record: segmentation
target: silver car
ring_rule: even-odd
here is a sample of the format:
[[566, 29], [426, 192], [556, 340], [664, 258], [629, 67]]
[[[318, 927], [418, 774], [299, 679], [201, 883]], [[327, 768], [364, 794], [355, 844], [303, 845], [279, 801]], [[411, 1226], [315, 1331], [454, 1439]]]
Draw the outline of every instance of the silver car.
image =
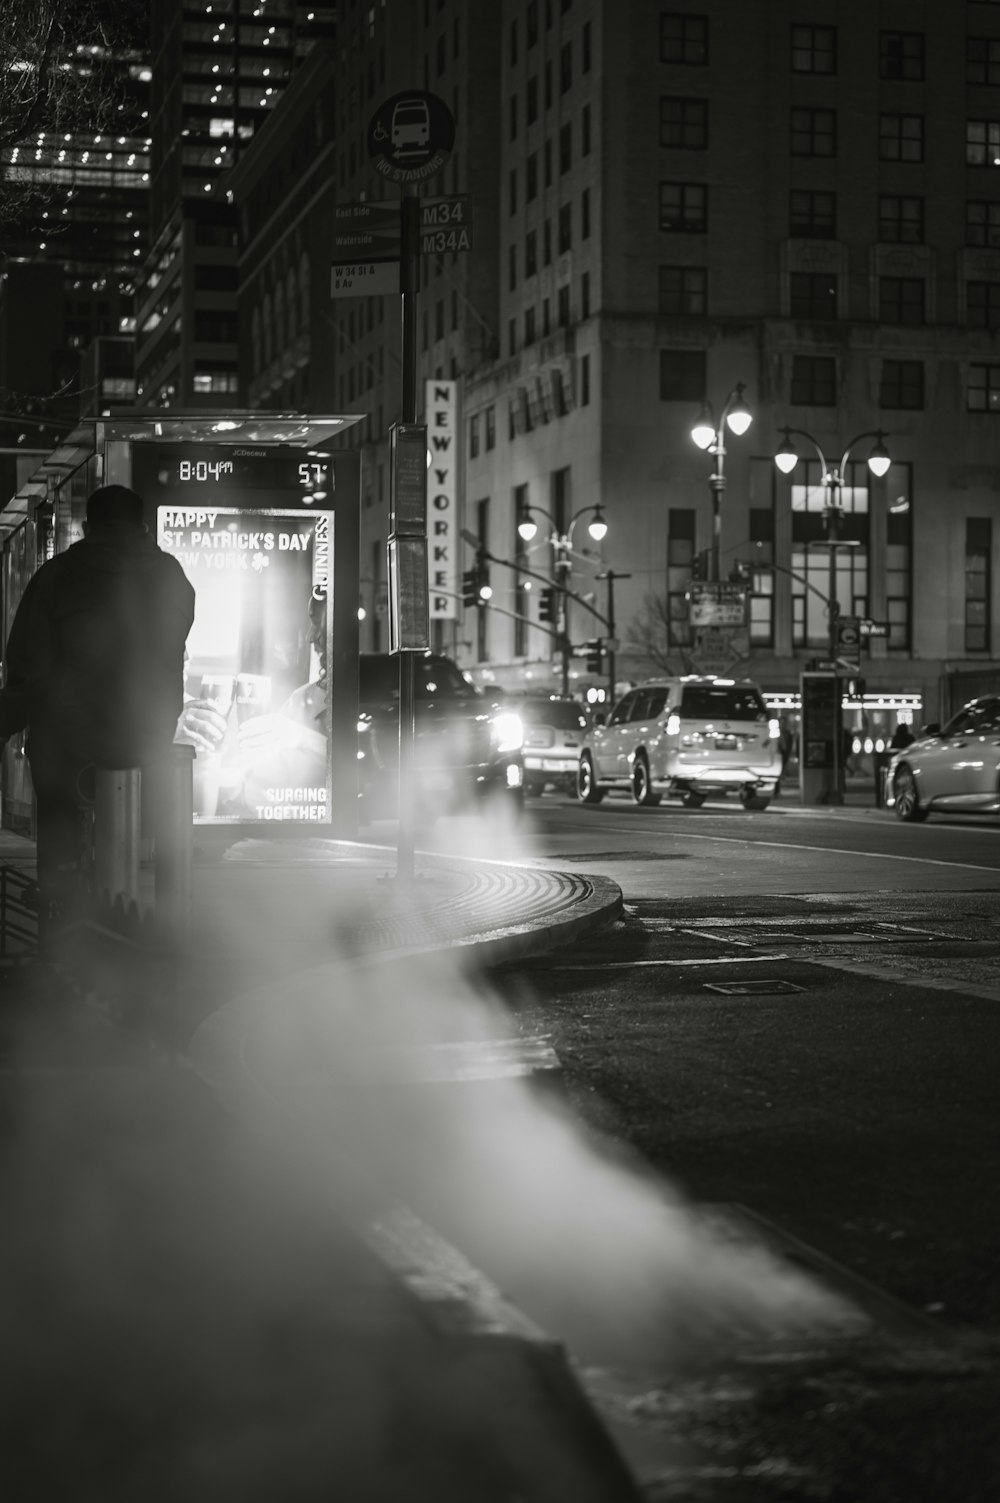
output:
[[581, 803], [598, 803], [611, 788], [628, 789], [637, 805], [656, 805], [665, 794], [679, 797], [686, 807], [699, 808], [709, 794], [737, 793], [745, 809], [766, 810], [781, 775], [778, 720], [770, 716], [758, 686], [751, 681], [696, 675], [647, 681], [626, 693], [613, 708], [606, 724], [597, 722], [586, 737], [579, 759], [577, 790]]
[[894, 754], [888, 766], [886, 781], [886, 806], [893, 808], [900, 820], [921, 822], [932, 812], [1000, 812], [1000, 694], [973, 699], [942, 728], [928, 724], [920, 738]]

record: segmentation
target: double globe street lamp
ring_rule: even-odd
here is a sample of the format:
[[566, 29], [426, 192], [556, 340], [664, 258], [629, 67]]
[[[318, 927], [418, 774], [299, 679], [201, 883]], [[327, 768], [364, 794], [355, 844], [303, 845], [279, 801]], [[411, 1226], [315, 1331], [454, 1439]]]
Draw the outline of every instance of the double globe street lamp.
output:
[[572, 567], [574, 528], [583, 515], [593, 514], [587, 528], [590, 538], [597, 543], [602, 542], [609, 530], [601, 504], [597, 503], [580, 509], [573, 516], [562, 533], [550, 513], [543, 508], [529, 506], [523, 509], [517, 528], [520, 538], [526, 543], [534, 542], [540, 528], [533, 516], [543, 516], [552, 529], [548, 540], [554, 552], [553, 572], [558, 604], [556, 627], [560, 643], [562, 671], [562, 692], [565, 696], [569, 691], [569, 668], [570, 646], [568, 615], [568, 580]]
[[891, 457], [884, 443], [885, 435], [882, 430], [870, 430], [853, 437], [846, 447], [838, 466], [830, 466], [817, 440], [808, 431], [785, 427], [782, 431], [782, 442], [774, 458], [776, 466], [784, 475], [790, 475], [798, 462], [799, 456], [792, 442], [793, 435], [807, 441], [815, 449], [821, 469], [821, 482], [825, 491], [824, 517], [828, 535], [823, 545], [829, 548], [828, 592], [827, 605], [829, 620], [829, 657], [836, 664], [839, 644], [838, 625], [840, 613], [837, 578], [837, 552], [839, 547], [854, 546], [854, 540], [841, 538], [840, 532], [843, 514], [840, 496], [850, 455], [855, 446], [870, 438], [876, 440], [867, 459], [868, 468], [877, 479], [883, 477], [891, 466]]
[[709, 480], [712, 503], [712, 544], [710, 558], [710, 579], [718, 583], [720, 576], [721, 515], [720, 504], [725, 488], [725, 431], [727, 426], [734, 435], [742, 436], [754, 420], [744, 397], [745, 384], [739, 381], [727, 396], [716, 424], [711, 403], [703, 400], [698, 418], [691, 430], [691, 436], [696, 445], [715, 459], [715, 466]]

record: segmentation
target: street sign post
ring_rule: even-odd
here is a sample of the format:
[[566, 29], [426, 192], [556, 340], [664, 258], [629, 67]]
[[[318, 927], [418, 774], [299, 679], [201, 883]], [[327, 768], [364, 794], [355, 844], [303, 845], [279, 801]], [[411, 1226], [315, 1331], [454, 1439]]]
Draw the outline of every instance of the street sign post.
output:
[[868, 638], [887, 638], [890, 633], [890, 624], [863, 618], [859, 621], [860, 636]]
[[392, 96], [380, 104], [371, 117], [367, 134], [367, 150], [376, 170], [389, 181], [401, 184], [419, 184], [437, 175], [450, 156], [455, 136], [454, 118], [446, 103], [435, 95], [418, 89], [412, 89]]
[[399, 294], [399, 267], [401, 250], [399, 206], [397, 202], [385, 203], [355, 202], [336, 206], [334, 211], [333, 256], [331, 271], [331, 296], [335, 298]]

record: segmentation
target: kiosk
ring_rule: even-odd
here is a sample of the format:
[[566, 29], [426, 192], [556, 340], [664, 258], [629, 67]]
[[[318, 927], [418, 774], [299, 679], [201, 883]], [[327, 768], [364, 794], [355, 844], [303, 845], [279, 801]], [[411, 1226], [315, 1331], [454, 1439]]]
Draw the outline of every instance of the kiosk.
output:
[[[260, 412], [196, 413], [129, 409], [84, 424], [66, 442], [76, 460], [69, 472], [53, 458], [42, 469], [43, 502], [53, 514], [56, 548], [65, 548], [81, 535], [86, 494], [98, 484], [126, 484], [144, 497], [146, 523], [162, 548], [176, 556], [195, 589], [196, 603], [185, 668], [185, 703], [177, 738], [194, 746], [194, 823], [266, 828], [309, 825], [349, 839], [357, 834], [358, 621], [360, 453], [330, 444], [361, 418]], [[4, 601], [9, 625], [15, 600]]]

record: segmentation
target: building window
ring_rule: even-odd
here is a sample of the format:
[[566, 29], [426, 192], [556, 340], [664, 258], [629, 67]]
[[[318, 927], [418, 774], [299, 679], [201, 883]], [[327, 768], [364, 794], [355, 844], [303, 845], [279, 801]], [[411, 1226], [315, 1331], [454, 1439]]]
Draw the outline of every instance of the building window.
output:
[[525, 277], [529, 278], [537, 273], [537, 233], [534, 229], [527, 233], [525, 241]]
[[879, 314], [881, 322], [896, 325], [919, 326], [925, 324], [925, 282], [923, 278], [885, 276], [879, 278]]
[[967, 411], [974, 412], [1000, 413], [1000, 365], [972, 364], [969, 369], [967, 392]]
[[660, 60], [665, 63], [700, 66], [708, 63], [708, 20], [705, 16], [668, 13], [662, 13], [660, 17]]
[[570, 287], [568, 283], [558, 288], [557, 295], [557, 323], [560, 328], [569, 327], [571, 315], [570, 302]]
[[517, 21], [513, 20], [510, 25], [509, 38], [509, 60], [512, 65], [517, 63], [518, 57], [518, 30]]
[[550, 60], [545, 62], [543, 73], [544, 89], [544, 107], [547, 111], [552, 106], [553, 100], [553, 83], [552, 64]]
[[924, 161], [924, 120], [922, 115], [882, 113], [879, 122], [879, 156], [881, 160], [917, 163]]
[[836, 362], [834, 357], [795, 355], [793, 359], [790, 399], [792, 404], [807, 406], [836, 406]]
[[994, 331], [1000, 327], [1000, 282], [974, 281], [967, 284], [966, 298], [967, 323], [970, 328]]
[[797, 319], [832, 319], [837, 317], [837, 302], [838, 280], [836, 275], [823, 272], [811, 273], [790, 273], [790, 317]]
[[559, 170], [561, 176], [570, 170], [572, 163], [572, 124], [568, 122], [560, 126], [559, 139]]
[[485, 409], [485, 448], [488, 453], [495, 448], [496, 440], [496, 423], [495, 406], [491, 405]]
[[543, 145], [543, 165], [544, 187], [547, 189], [551, 187], [553, 179], [552, 164], [552, 144], [551, 139], [546, 139]]
[[967, 37], [966, 42], [966, 83], [974, 85], [984, 85], [995, 87], [1000, 83], [1000, 39]]
[[567, 253], [571, 248], [571, 204], [565, 204], [560, 207], [558, 215], [558, 254]]
[[551, 264], [552, 258], [552, 244], [551, 221], [546, 219], [543, 225], [543, 265], [547, 266]]
[[790, 122], [790, 143], [792, 156], [833, 158], [836, 154], [836, 111], [824, 108], [792, 107]]
[[193, 377], [193, 391], [198, 394], [235, 394], [238, 390], [238, 378], [236, 370], [227, 366], [210, 362], [195, 362]]
[[878, 236], [881, 243], [919, 244], [924, 242], [924, 199], [918, 196], [881, 195], [879, 199], [879, 217]]
[[538, 82], [537, 75], [533, 75], [527, 80], [526, 103], [526, 124], [530, 126], [538, 119]]
[[966, 522], [965, 565], [965, 625], [964, 644], [966, 652], [989, 652], [991, 637], [990, 603], [992, 587], [991, 572], [992, 532], [992, 519], [968, 517]]
[[513, 317], [508, 320], [508, 345], [509, 355], [516, 354], [517, 342], [516, 321]]
[[525, 192], [526, 202], [533, 202], [537, 196], [538, 188], [538, 161], [537, 152], [531, 152], [528, 157], [526, 163], [526, 187]]
[[687, 314], [704, 316], [707, 310], [707, 269], [703, 267], [675, 266], [659, 266], [659, 293], [658, 310], [661, 315]]
[[592, 37], [591, 24], [588, 20], [583, 26], [581, 33], [581, 71], [585, 75], [591, 71], [592, 63]]
[[827, 647], [831, 635], [826, 600], [832, 596], [845, 614], [867, 616], [869, 533], [869, 472], [865, 461], [849, 460], [837, 496], [841, 511], [840, 535], [855, 546], [837, 549], [834, 560], [835, 576], [831, 582], [829, 550], [813, 546], [826, 538], [825, 515], [829, 499], [819, 458], [801, 460], [793, 473], [790, 489], [792, 532], [791, 570], [792, 574], [793, 644], [797, 647]]
[[512, 244], [509, 248], [508, 255], [508, 273], [509, 291], [513, 292], [516, 288], [517, 282], [517, 252], [516, 245]]
[[661, 349], [659, 361], [659, 390], [660, 400], [690, 403], [703, 401], [706, 389], [706, 353], [702, 350], [683, 350]]
[[707, 228], [707, 187], [703, 184], [672, 182], [661, 182], [659, 186], [659, 228], [662, 233], [704, 233]]
[[966, 164], [977, 166], [997, 166], [1000, 162], [1000, 120], [966, 120]]
[[581, 382], [581, 406], [589, 405], [590, 401], [590, 354], [584, 354], [581, 358], [580, 368]]
[[585, 240], [589, 239], [591, 232], [590, 189], [588, 188], [583, 190], [581, 197], [581, 239]]
[[705, 149], [707, 145], [707, 122], [708, 110], [707, 101], [703, 99], [684, 98], [660, 96], [660, 146], [687, 149]]
[[791, 48], [791, 68], [793, 72], [811, 74], [832, 75], [836, 74], [836, 27], [820, 25], [793, 25], [790, 32]]
[[587, 319], [590, 315], [590, 276], [589, 272], [583, 272], [581, 279], [581, 300], [580, 315], [581, 319]]
[[526, 347], [531, 345], [535, 342], [536, 336], [536, 312], [534, 307], [530, 307], [525, 310], [524, 323], [524, 342]]
[[584, 106], [581, 115], [581, 154], [584, 158], [589, 155], [591, 150], [591, 109], [589, 104]]
[[976, 201], [966, 201], [966, 232], [965, 241], [968, 246], [1000, 248], [1000, 202]]
[[924, 366], [921, 360], [909, 360], [885, 359], [882, 364], [879, 406], [885, 410], [924, 410]]
[[526, 40], [527, 48], [530, 49], [538, 43], [538, 0], [531, 0], [527, 7], [526, 20]]
[[924, 80], [924, 37], [922, 33], [882, 31], [880, 35], [879, 60], [879, 76], [884, 79], [919, 81]]
[[511, 169], [509, 175], [509, 211], [512, 215], [516, 213], [517, 207], [517, 176], [516, 169]]
[[480, 450], [480, 427], [479, 414], [473, 414], [469, 420], [469, 454], [470, 460], [478, 457]]
[[891, 468], [886, 483], [886, 493], [890, 499], [886, 517], [886, 542], [884, 568], [886, 603], [885, 615], [889, 625], [889, 634], [886, 644], [890, 652], [911, 652], [912, 546], [912, 466], [896, 463]]
[[560, 93], [565, 94], [572, 88], [572, 46], [570, 42], [566, 42], [560, 49]]
[[789, 212], [789, 234], [795, 238], [807, 238], [830, 239], [836, 238], [836, 194], [830, 191], [793, 189], [790, 193]]

